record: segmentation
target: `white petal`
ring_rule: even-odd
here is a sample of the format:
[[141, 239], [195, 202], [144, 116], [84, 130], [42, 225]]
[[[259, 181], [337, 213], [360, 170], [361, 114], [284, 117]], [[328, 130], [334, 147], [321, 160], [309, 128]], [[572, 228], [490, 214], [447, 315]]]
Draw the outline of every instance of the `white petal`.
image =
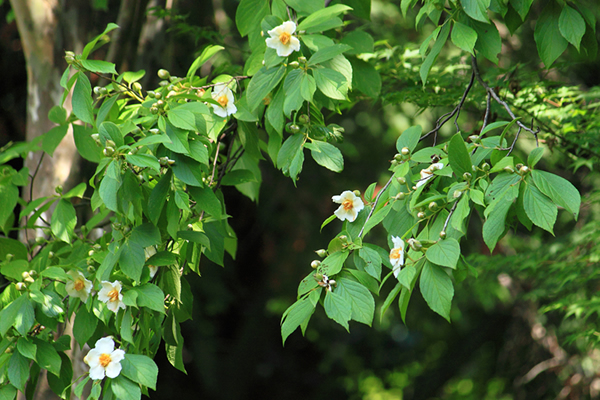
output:
[[342, 221], [343, 221], [348, 218], [348, 213], [342, 208], [344, 207], [340, 207], [333, 213]]
[[295, 32], [296, 28], [296, 24], [292, 21], [285, 21], [281, 26], [283, 31], [291, 35], [292, 34]]
[[88, 353], [84, 358], [84, 362], [93, 368], [99, 365], [99, 357], [101, 353], [96, 350], [97, 349], [93, 349], [88, 352]]
[[97, 366], [89, 369], [89, 375], [92, 380], [100, 380], [104, 378], [105, 376], [105, 369], [100, 365]]
[[104, 353], [109, 354], [113, 352], [115, 344], [115, 343], [111, 336], [107, 336], [98, 340], [95, 345], [95, 349], [94, 350], [98, 351], [98, 353], [102, 354]]
[[121, 362], [112, 362], [107, 365], [106, 370], [106, 376], [110, 378], [114, 378], [118, 376], [120, 374], [122, 367], [120, 363]]
[[114, 350], [111, 354], [111, 358], [112, 362], [119, 362], [124, 359], [125, 353], [126, 352], [120, 349], [116, 349], [118, 350]]

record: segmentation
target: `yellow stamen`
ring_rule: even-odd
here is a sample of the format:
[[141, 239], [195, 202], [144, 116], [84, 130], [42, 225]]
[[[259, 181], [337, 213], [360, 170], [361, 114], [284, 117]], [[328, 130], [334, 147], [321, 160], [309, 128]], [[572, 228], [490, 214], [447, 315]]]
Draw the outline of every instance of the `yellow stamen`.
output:
[[285, 32], [283, 32], [279, 37], [280, 42], [284, 45], [288, 45], [291, 39], [291, 35], [289, 33]]
[[108, 354], [104, 353], [100, 355], [99, 360], [100, 365], [105, 368], [109, 365], [112, 360], [110, 354]]
[[80, 291], [84, 289], [85, 288], [85, 284], [83, 280], [81, 279], [79, 279], [74, 282], [74, 288], [76, 291]]
[[109, 301], [114, 302], [119, 300], [119, 291], [115, 289], [114, 289], [108, 293]]
[[352, 209], [353, 207], [353, 201], [351, 200], [345, 200], [342, 202], [342, 206], [345, 211], [348, 211]]
[[390, 253], [390, 258], [393, 259], [399, 259], [401, 256], [402, 249], [400, 248], [394, 248]]
[[217, 102], [222, 106], [220, 107], [226, 108], [228, 104], [228, 99], [226, 95], [222, 95], [217, 98]]

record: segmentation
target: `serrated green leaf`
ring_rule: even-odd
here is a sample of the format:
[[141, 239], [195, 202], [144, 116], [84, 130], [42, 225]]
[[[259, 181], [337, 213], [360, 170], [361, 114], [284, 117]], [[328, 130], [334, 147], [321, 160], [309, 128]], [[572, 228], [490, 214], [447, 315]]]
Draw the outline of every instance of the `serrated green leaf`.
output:
[[349, 252], [345, 251], [338, 251], [329, 255], [323, 260], [319, 269], [322, 273], [330, 277], [338, 273], [343, 269], [343, 265], [349, 254]]
[[585, 21], [579, 12], [574, 9], [567, 4], [566, 3], [563, 7], [559, 17], [558, 25], [561, 35], [579, 51], [580, 49], [580, 44], [586, 30], [586, 25]]
[[284, 314], [281, 326], [281, 330], [283, 345], [291, 333], [292, 333], [306, 320], [313, 314], [316, 303], [312, 302], [309, 296], [307, 296], [295, 302], [288, 308]]
[[454, 44], [461, 49], [470, 53], [470, 54], [474, 54], [474, 49], [477, 39], [477, 35], [476, 31], [472, 28], [466, 25], [456, 21], [453, 26], [451, 34], [451, 39]]
[[465, 143], [459, 132], [450, 139], [448, 146], [448, 152], [449, 164], [453, 171], [459, 179], [462, 179], [464, 173], [468, 172], [472, 174], [472, 168], [471, 159]]
[[156, 384], [158, 372], [158, 368], [155, 362], [150, 358], [148, 356], [135, 354], [125, 354], [125, 358], [121, 362], [122, 370], [122, 374], [133, 381], [156, 391]]
[[450, 268], [455, 269], [460, 255], [460, 246], [457, 240], [452, 238], [448, 238], [444, 240], [440, 240], [435, 244], [429, 248], [425, 254], [427, 259], [432, 263]]
[[531, 173], [536, 186], [543, 194], [547, 196], [555, 203], [560, 206], [565, 208], [569, 212], [577, 219], [581, 203], [581, 197], [578, 190], [567, 180], [557, 175], [552, 174], [545, 171], [535, 170]]
[[330, 6], [311, 13], [310, 15], [299, 23], [297, 29], [298, 31], [307, 30], [322, 24], [333, 19], [345, 11], [352, 10], [352, 8], [348, 6], [340, 4], [336, 4], [331, 6]]
[[553, 202], [536, 187], [532, 185], [528, 185], [524, 190], [523, 199], [523, 206], [526, 214], [533, 223], [553, 234], [553, 228], [557, 215], [557, 207]]
[[351, 319], [358, 322], [371, 326], [373, 319], [375, 308], [375, 303], [372, 295], [366, 287], [359, 283], [349, 279], [342, 278], [337, 284], [335, 291], [351, 305]]
[[285, 75], [286, 67], [282, 65], [268, 69], [264, 67], [259, 70], [251, 79], [247, 89], [247, 100], [250, 110], [255, 110], [278, 84]]
[[461, 0], [461, 4], [466, 14], [470, 17], [474, 19], [485, 23], [489, 22], [487, 14], [487, 10], [490, 5], [490, 0]]
[[[216, 45], [209, 45], [204, 48], [202, 52], [194, 61], [191, 65], [186, 75], [186, 79], [191, 79], [195, 74], [198, 69], [203, 65], [213, 56], [220, 51], [224, 49], [224, 47]], [[242, 7], [241, 4], [238, 8], [237, 12], [239, 12]], [[264, 4], [264, 1], [260, 0], [255, 0], [254, 2], [258, 1]], [[248, 0], [243, 0], [245, 1], [241, 3], [248, 3]], [[238, 29], [240, 29], [240, 25], [238, 23]], [[253, 0], [250, 0], [251, 3]]]
[[73, 113], [82, 121], [92, 125], [94, 124], [93, 105], [93, 100], [91, 94], [92, 91], [90, 82], [86, 75], [82, 72], [77, 72], [77, 80], [73, 89], [72, 104]]
[[559, 26], [560, 9], [555, 2], [547, 2], [542, 12], [535, 25], [534, 38], [537, 46], [538, 52], [546, 68], [550, 68], [553, 63], [566, 49], [568, 45], [568, 41], [562, 36]]
[[110, 387], [116, 398], [120, 400], [141, 400], [141, 391], [140, 386], [121, 374], [110, 381]]
[[450, 31], [450, 23], [446, 22], [442, 27], [432, 48], [426, 57], [420, 69], [420, 75], [423, 86], [425, 86], [430, 71], [437, 58], [447, 39]]
[[450, 322], [450, 314], [451, 304], [454, 293], [453, 285], [451, 279], [442, 267], [426, 262], [421, 273], [420, 284], [420, 291], [430, 308]]
[[316, 140], [305, 144], [305, 147], [311, 150], [311, 154], [314, 160], [320, 165], [334, 172], [341, 172], [344, 167], [344, 162], [342, 154], [338, 148], [326, 142], [316, 141]]
[[342, 326], [349, 332], [349, 325], [348, 323], [352, 316], [352, 307], [350, 301], [341, 295], [332, 291], [327, 290], [324, 302], [324, 308], [326, 313], [328, 317], [336, 322]]

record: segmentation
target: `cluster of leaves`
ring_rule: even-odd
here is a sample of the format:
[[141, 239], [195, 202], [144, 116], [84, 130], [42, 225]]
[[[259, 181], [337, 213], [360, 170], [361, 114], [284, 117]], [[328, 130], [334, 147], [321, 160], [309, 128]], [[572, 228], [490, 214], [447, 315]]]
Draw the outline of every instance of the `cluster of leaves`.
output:
[[[1, 298], [0, 391], [5, 398], [14, 398], [18, 389], [31, 397], [35, 391], [39, 369], [48, 369], [52, 391], [64, 398], [71, 396], [73, 376], [71, 362], [64, 352], [70, 349], [70, 337], [61, 334], [60, 324], [72, 324], [72, 334], [80, 348], [110, 334], [126, 353], [121, 375], [94, 383], [90, 398], [135, 399], [155, 388], [157, 369], [152, 359], [163, 341], [168, 360], [178, 369], [185, 371], [182, 359], [183, 340], [179, 324], [191, 317], [192, 295], [185, 275], [200, 272], [201, 257], [223, 266], [225, 253], [235, 257], [237, 239], [229, 223], [221, 187], [233, 186], [252, 199], [258, 198], [261, 175], [258, 165], [264, 153], [287, 174], [296, 179], [302, 167], [304, 147], [310, 149], [314, 161], [338, 173], [344, 167], [341, 152], [326, 140], [341, 140], [342, 128], [325, 124], [322, 109], [339, 110], [342, 103], [351, 104], [349, 93], [352, 87], [377, 97], [379, 76], [372, 66], [354, 56], [373, 49], [373, 39], [363, 31], [346, 34], [341, 42], [333, 30], [343, 26], [342, 15], [352, 9], [344, 4], [330, 7], [300, 1], [293, 21], [299, 21], [301, 52], [288, 57], [278, 57], [273, 49], [267, 49], [261, 33], [281, 24], [291, 10], [283, 2], [243, 1], [238, 9], [237, 20], [241, 35], [249, 35], [252, 53], [244, 69], [248, 76], [197, 76], [202, 65], [223, 47], [208, 45], [190, 67], [185, 77], [174, 77], [164, 70], [159, 71], [160, 87], [146, 92], [139, 83], [145, 71], [118, 73], [113, 63], [91, 59], [89, 54], [105, 43], [104, 36], [118, 27], [112, 23], [79, 54], [66, 52], [68, 66], [60, 82], [65, 91], [61, 104], [53, 108], [48, 116], [57, 126], [33, 142], [13, 145], [1, 151], [2, 176], [0, 191], [6, 200], [0, 216], [0, 226], [7, 236], [14, 229], [36, 237], [25, 243], [6, 237], [0, 238], [0, 270], [7, 283]], [[35, 182], [35, 175], [26, 168], [17, 171], [6, 162], [39, 150], [50, 156], [71, 129], [79, 155], [98, 166], [92, 178], [65, 193], [58, 186], [55, 195], [25, 201], [19, 198], [19, 188]], [[121, 282], [123, 308], [110, 309], [96, 294], [104, 282]], [[93, 285], [92, 295], [83, 300], [69, 295], [67, 287], [73, 280], [72, 270], [82, 274]], [[236, 112], [221, 116], [228, 101], [212, 93], [219, 85], [236, 92]], [[105, 87], [92, 87], [89, 74], [101, 75], [111, 82]], [[82, 220], [75, 208], [90, 208], [91, 217]], [[80, 396], [89, 377], [84, 378], [73, 391]], [[72, 113], [62, 106], [72, 92]], [[12, 213], [19, 204], [21, 209], [17, 219]], [[14, 225], [24, 219], [23, 227]]]

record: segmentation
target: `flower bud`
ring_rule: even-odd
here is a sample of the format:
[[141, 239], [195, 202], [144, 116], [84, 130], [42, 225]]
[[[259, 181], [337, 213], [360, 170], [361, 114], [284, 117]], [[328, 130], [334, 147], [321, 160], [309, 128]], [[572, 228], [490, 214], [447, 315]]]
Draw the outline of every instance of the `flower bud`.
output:
[[354, 190], [353, 193], [355, 196], [359, 197], [361, 196], [361, 192], [358, 190]]
[[304, 125], [308, 124], [310, 122], [310, 118], [305, 114], [299, 115], [298, 122]]
[[6, 258], [6, 262], [8, 262], [12, 261], [12, 260], [14, 257], [14, 255], [10, 253], [8, 255], [7, 253], [5, 260]]
[[474, 143], [479, 143], [480, 141], [480, 139], [478, 135], [472, 135], [468, 137], [469, 140]]
[[523, 164], [519, 163], [515, 165], [515, 169], [518, 171], [520, 171], [520, 170], [523, 166]]
[[397, 177], [396, 179], [399, 184], [403, 185], [407, 182], [406, 181], [405, 177]]
[[487, 162], [483, 164], [481, 168], [482, 168], [482, 170], [486, 172], [490, 170], [490, 166]]
[[55, 255], [55, 253], [51, 251], [48, 253], [48, 259], [52, 259]]
[[40, 245], [46, 242], [46, 239], [45, 238], [40, 236], [41, 237], [36, 237], [35, 240], [36, 244]]
[[100, 251], [102, 250], [102, 246], [99, 244], [95, 244], [94, 243], [93, 248], [96, 251]]
[[148, 91], [147, 93], [148, 97], [153, 98], [155, 98], [156, 93], [153, 91]]
[[507, 166], [502, 169], [507, 172], [512, 174], [513, 173], [515, 172], [513, 168], [509, 166]]
[[406, 194], [403, 192], [399, 192], [395, 197], [396, 200], [403, 200], [405, 198]]
[[37, 271], [33, 270], [30, 270], [29, 273], [30, 276], [35, 277], [38, 275]]
[[307, 61], [306, 57], [302, 56], [298, 57], [298, 62], [302, 64], [306, 64]]
[[522, 175], [527, 174], [530, 170], [531, 169], [527, 166], [523, 166], [520, 168], [520, 172]]
[[26, 289], [26, 284], [22, 282], [17, 282], [15, 285], [15, 286], [18, 291], [22, 291]]
[[436, 211], [438, 208], [438, 204], [434, 201], [429, 203], [428, 207], [430, 211]]
[[62, 185], [57, 185], [55, 188], [55, 192], [59, 195], [61, 195], [63, 191], [63, 189]]
[[317, 273], [315, 274], [314, 275], [315, 280], [320, 281], [324, 280], [323, 279], [323, 274]]
[[166, 103], [162, 100], [158, 100], [155, 104], [155, 106], [159, 108], [163, 108], [165, 104]]
[[88, 252], [88, 256], [90, 256], [90, 257], [94, 255], [95, 253], [95, 252], [93, 249]]
[[115, 142], [109, 139], [110, 140], [106, 140], [106, 146], [109, 147], [115, 148], [116, 146]]
[[446, 237], [446, 231], [442, 230], [443, 231], [440, 231], [439, 235], [441, 239], [445, 239]]
[[162, 93], [158, 92], [155, 92], [155, 98], [158, 100], [162, 98]]
[[170, 82], [174, 82], [178, 80], [179, 78], [175, 76], [171, 76], [169, 79]]
[[401, 150], [401, 154], [404, 156], [408, 156], [410, 153], [410, 151], [408, 147], [403, 147]]
[[159, 160], [159, 164], [162, 166], [166, 166], [168, 165], [168, 161], [169, 161], [168, 157], [160, 157]]
[[94, 266], [90, 265], [88, 265], [87, 270], [87, 272], [91, 274], [95, 272], [96, 270], [96, 268]]
[[466, 181], [470, 181], [472, 177], [472, 174], [468, 172], [465, 172], [463, 175], [463, 179]]
[[398, 161], [402, 161], [403, 157], [402, 154], [398, 153], [397, 152], [394, 156], [394, 160]]
[[453, 194], [453, 197], [456, 199], [461, 197], [463, 193], [463, 192], [459, 190], [455, 190]]
[[411, 238], [407, 241], [409, 245], [413, 250], [418, 251], [422, 249], [422, 245], [420, 241], [412, 238]]
[[141, 92], [142, 88], [141, 84], [138, 82], [134, 82], [132, 85], [133, 90], [140, 92]]
[[156, 128], [153, 128], [148, 131], [153, 135], [155, 135], [160, 134], [160, 130]]
[[93, 89], [93, 93], [97, 95], [100, 95], [101, 93], [101, 87], [99, 86], [95, 86]]
[[426, 216], [427, 215], [423, 212], [418, 212], [417, 215], [418, 218], [421, 219], [425, 218]]
[[103, 150], [103, 152], [104, 156], [109, 157], [113, 155], [115, 151], [115, 149], [111, 147], [105, 147]]
[[322, 258], [327, 256], [327, 251], [324, 249], [320, 249], [314, 252], [320, 257], [322, 257]]
[[300, 131], [300, 127], [298, 125], [294, 124], [293, 124], [289, 126], [290, 133], [295, 134], [299, 133]]
[[150, 109], [151, 114], [155, 115], [158, 114], [159, 111], [157, 107], [153, 106]]
[[343, 235], [339, 236], [340, 241], [344, 242], [343, 243], [347, 242], [348, 238], [346, 235]]
[[98, 145], [102, 145], [102, 144], [100, 140], [100, 135], [97, 133], [95, 133], [91, 135], [91, 137], [95, 142]]
[[316, 269], [321, 265], [321, 261], [317, 260], [313, 260], [311, 263], [311, 267], [312, 269]]
[[293, 68], [296, 69], [298, 68], [300, 64], [299, 65], [298, 61], [293, 61], [288, 64], [288, 65]]
[[165, 69], [159, 69], [159, 72], [158, 70], [157, 74], [160, 79], [166, 80], [170, 78], [170, 72]]

